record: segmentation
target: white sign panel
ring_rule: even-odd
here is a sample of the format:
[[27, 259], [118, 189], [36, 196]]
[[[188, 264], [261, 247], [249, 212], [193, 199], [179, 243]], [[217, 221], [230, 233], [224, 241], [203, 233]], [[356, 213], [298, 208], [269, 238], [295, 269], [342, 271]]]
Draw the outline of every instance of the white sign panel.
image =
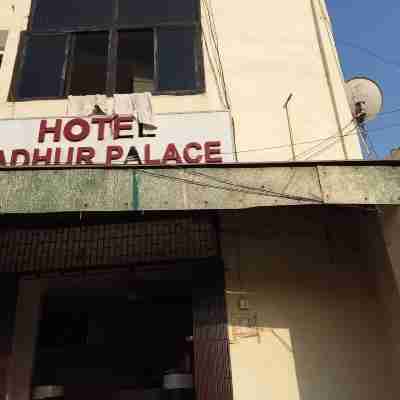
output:
[[234, 149], [230, 116], [228, 112], [158, 114], [155, 118], [157, 129], [149, 130], [137, 123], [132, 116], [96, 116], [85, 118], [65, 118], [10, 120], [0, 120], [0, 166], [82, 165], [98, 164], [107, 166], [122, 165], [212, 164], [230, 162], [234, 162]]

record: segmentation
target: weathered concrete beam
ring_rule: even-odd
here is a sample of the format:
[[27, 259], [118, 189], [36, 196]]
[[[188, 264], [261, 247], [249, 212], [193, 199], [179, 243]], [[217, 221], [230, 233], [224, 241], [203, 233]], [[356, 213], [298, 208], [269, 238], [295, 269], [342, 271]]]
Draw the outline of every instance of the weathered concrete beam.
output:
[[126, 210], [133, 209], [132, 196], [133, 190], [132, 171], [128, 170], [87, 169], [67, 170], [28, 170], [0, 171], [0, 213], [34, 213], [80, 211], [90, 210], [103, 211]]
[[342, 165], [338, 166], [318, 166], [318, 174], [320, 179], [323, 198], [325, 203], [330, 204], [369, 204], [396, 205], [400, 204], [400, 166], [362, 165], [358, 165], [349, 166]]
[[323, 163], [300, 163], [245, 166], [231, 165], [224, 167], [127, 168], [107, 169], [102, 168], [80, 169], [0, 170], [0, 213], [34, 213], [80, 211], [168, 210], [225, 209], [242, 209], [246, 208], [289, 205], [306, 205], [335, 204], [342, 205], [363, 204], [400, 205], [400, 163], [389, 165], [358, 163], [331, 164]]

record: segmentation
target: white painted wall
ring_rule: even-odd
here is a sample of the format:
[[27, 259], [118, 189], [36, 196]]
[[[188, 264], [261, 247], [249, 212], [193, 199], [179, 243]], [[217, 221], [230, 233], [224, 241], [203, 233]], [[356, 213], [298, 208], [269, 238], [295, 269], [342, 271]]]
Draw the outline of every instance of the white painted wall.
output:
[[[342, 76], [323, 0], [283, 0], [273, 3], [262, 0], [254, 0], [245, 7], [242, 2], [227, 0], [212, 0], [222, 59], [236, 127], [236, 137], [240, 161], [255, 161], [288, 160], [292, 157], [287, 119], [282, 105], [292, 92], [293, 98], [289, 105], [294, 143], [309, 142], [295, 147], [298, 160], [313, 159], [344, 159], [344, 151], [338, 134], [346, 127], [350, 130], [351, 115], [344, 92]], [[6, 49], [6, 55], [0, 73], [0, 118], [21, 118], [66, 115], [66, 100], [8, 103], [7, 99], [21, 30], [25, 29], [29, 12], [30, 0], [2, 0], [0, 4], [0, 29], [10, 29], [10, 34]], [[192, 96], [157, 96], [154, 100], [155, 111], [160, 113], [220, 110], [225, 108], [221, 96], [221, 82], [213, 72], [216, 68], [215, 59], [207, 53], [204, 45], [206, 81], [206, 93]], [[351, 135], [344, 139], [348, 157], [353, 159], [362, 158], [357, 136]], [[210, 31], [204, 9], [205, 0], [202, 0], [204, 36], [211, 50]], [[276, 146], [280, 148], [257, 151], [245, 151], [251, 149], [269, 148]], [[325, 54], [328, 69], [324, 68], [321, 54]], [[322, 142], [310, 142], [332, 136], [330, 140]], [[321, 47], [318, 41], [318, 31], [321, 38]], [[328, 84], [328, 76], [331, 81], [331, 91]]]

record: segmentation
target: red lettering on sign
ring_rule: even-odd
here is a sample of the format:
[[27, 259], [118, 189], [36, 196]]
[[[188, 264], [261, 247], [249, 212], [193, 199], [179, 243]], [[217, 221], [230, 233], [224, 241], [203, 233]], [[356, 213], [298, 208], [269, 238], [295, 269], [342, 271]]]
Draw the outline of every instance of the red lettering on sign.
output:
[[48, 122], [47, 120], [41, 120], [40, 124], [38, 141], [39, 143], [43, 143], [45, 139], [45, 135], [49, 133], [50, 133], [54, 134], [53, 138], [53, 142], [59, 142], [61, 138], [62, 119], [56, 119], [55, 126], [51, 127], [47, 126]]
[[67, 155], [67, 159], [66, 164], [72, 164], [73, 162], [74, 149], [73, 147], [69, 147], [68, 150]]
[[202, 148], [200, 144], [195, 142], [186, 145], [183, 151], [183, 157], [186, 162], [190, 164], [196, 164], [200, 163], [202, 159], [202, 155], [200, 155], [200, 154], [195, 157], [192, 156], [190, 152], [191, 150], [195, 150], [200, 151]]
[[223, 162], [222, 157], [212, 157], [221, 154], [220, 145], [221, 147], [221, 142], [219, 141], [209, 141], [211, 142], [206, 142], [204, 146], [205, 152], [205, 159], [206, 163], [221, 163]]
[[96, 117], [91, 120], [92, 124], [98, 124], [98, 140], [100, 141], [104, 140], [105, 132], [105, 127], [107, 123], [111, 123], [112, 122], [114, 118], [112, 117], [107, 117], [99, 118], [101, 117]]
[[5, 166], [6, 166], [6, 162], [4, 152], [3, 150], [0, 150], [0, 165]]
[[77, 156], [76, 160], [77, 164], [85, 163], [88, 164], [93, 164], [92, 160], [95, 156], [95, 149], [91, 147], [79, 147], [77, 151]]
[[144, 164], [154, 165], [158, 165], [162, 162], [158, 159], [152, 160], [151, 157], [150, 150], [150, 146], [149, 144], [145, 144], [144, 149]]
[[164, 164], [168, 163], [169, 161], [173, 161], [177, 164], [181, 164], [182, 162], [182, 160], [175, 145], [176, 144], [170, 143], [167, 147], [164, 154], [162, 162]]
[[15, 149], [17, 150], [13, 150], [11, 156], [11, 164], [12, 166], [16, 166], [18, 163], [18, 157], [22, 156], [24, 159], [25, 160], [21, 163], [19, 164], [24, 165], [29, 165], [30, 161], [30, 155], [28, 151], [24, 149]]
[[106, 166], [111, 166], [112, 162], [112, 161], [120, 159], [123, 155], [123, 148], [120, 146], [109, 146], [107, 147], [106, 156]]
[[133, 138], [133, 135], [120, 135], [120, 132], [124, 130], [132, 130], [132, 123], [135, 119], [131, 116], [121, 117], [117, 116], [115, 119], [114, 124], [114, 132], [113, 136], [115, 140], [121, 138]]
[[40, 154], [40, 149], [34, 149], [34, 151], [32, 161], [32, 165], [36, 165], [41, 162], [43, 162], [46, 164], [50, 164], [51, 162], [52, 150], [51, 148], [47, 148], [46, 151], [47, 152], [43, 155]]
[[[86, 139], [90, 132], [90, 127], [89, 123], [85, 120], [80, 118], [76, 118], [71, 120], [65, 125], [64, 130], [63, 132], [66, 139], [73, 142], [77, 142]], [[80, 128], [80, 132], [78, 133], [74, 133], [72, 129], [76, 127]]]
[[54, 163], [57, 164], [61, 163], [60, 162], [61, 156], [61, 150], [63, 149], [59, 148], [56, 148], [55, 151]]

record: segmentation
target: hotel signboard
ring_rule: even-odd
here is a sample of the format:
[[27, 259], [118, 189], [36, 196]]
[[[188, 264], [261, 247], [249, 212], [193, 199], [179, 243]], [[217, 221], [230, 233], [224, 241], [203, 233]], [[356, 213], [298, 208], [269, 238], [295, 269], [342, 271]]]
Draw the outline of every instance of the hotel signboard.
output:
[[85, 165], [103, 165], [109, 167], [117, 165], [141, 165], [214, 164], [234, 161], [234, 147], [230, 114], [226, 112], [199, 112], [201, 113], [157, 114], [155, 118], [157, 129], [149, 130], [142, 126], [131, 116], [115, 115], [111, 116], [75, 117], [11, 120], [0, 120], [0, 167], [60, 165], [68, 166]]

